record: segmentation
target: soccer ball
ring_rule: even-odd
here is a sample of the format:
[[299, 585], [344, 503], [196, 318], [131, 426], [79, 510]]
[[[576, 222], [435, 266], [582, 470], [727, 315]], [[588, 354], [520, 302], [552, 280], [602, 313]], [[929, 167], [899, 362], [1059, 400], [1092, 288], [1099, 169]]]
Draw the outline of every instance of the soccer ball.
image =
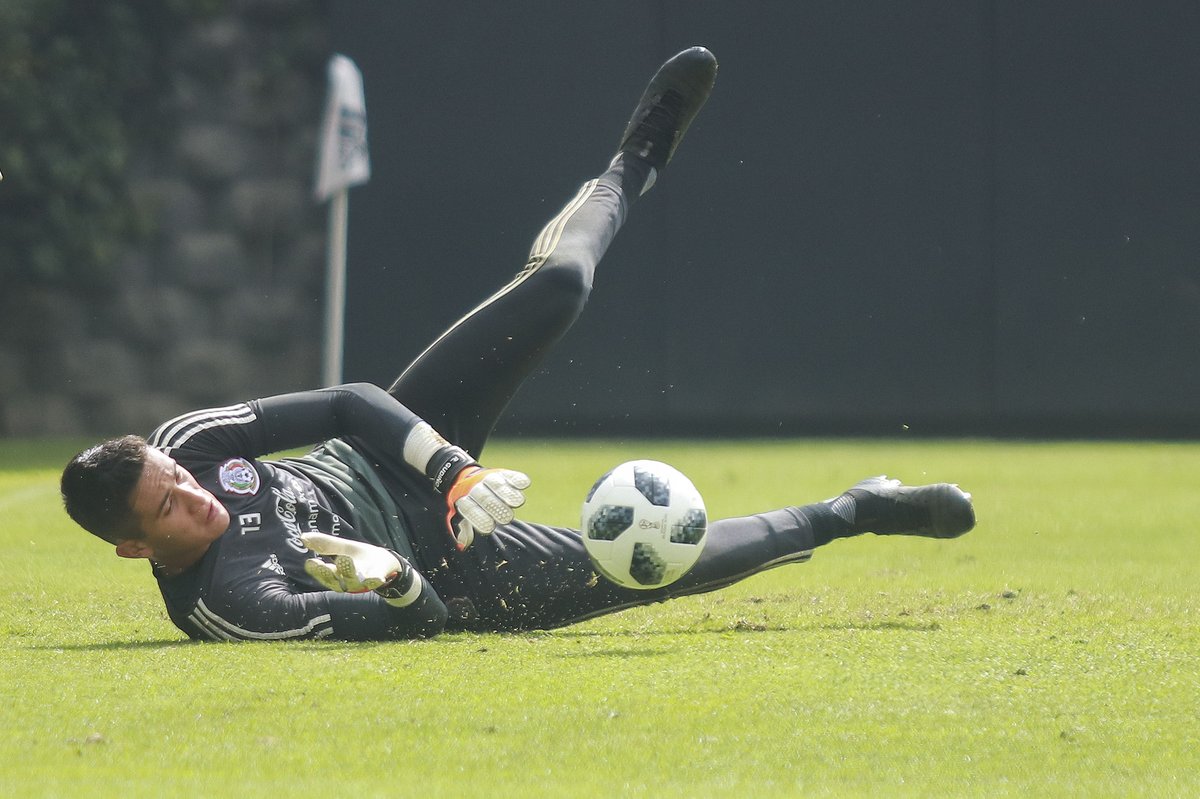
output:
[[592, 563], [600, 574], [620, 586], [636, 589], [652, 589], [670, 584], [682, 577], [697, 561], [706, 542], [707, 516], [703, 499], [687, 477], [669, 465], [654, 460], [636, 460], [620, 464], [602, 476], [593, 486], [582, 506], [581, 536]]

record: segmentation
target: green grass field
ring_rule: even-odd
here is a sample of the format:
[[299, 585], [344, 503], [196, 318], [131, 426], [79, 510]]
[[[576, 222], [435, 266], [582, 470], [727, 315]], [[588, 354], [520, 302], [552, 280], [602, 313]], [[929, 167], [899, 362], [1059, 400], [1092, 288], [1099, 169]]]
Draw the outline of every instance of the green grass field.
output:
[[808, 564], [773, 570], [725, 591], [618, 614], [555, 632], [514, 635], [450, 634], [430, 641], [386, 643], [199, 644], [186, 642], [168, 621], [145, 563], [117, 560], [106, 546], [72, 527], [59, 507], [55, 481], [74, 444], [0, 442], [0, 537], [6, 570], [0, 614], [0, 796], [366, 796], [399, 797], [1184, 796], [1200, 796], [1200, 542], [1200, 444], [853, 441], [566, 443], [495, 443], [486, 461], [525, 469], [534, 478], [526, 518], [573, 524], [582, 495], [601, 471], [632, 456], [665, 459], [691, 475], [717, 517], [829, 497], [864, 476], [885, 472], [911, 483], [952, 479], [975, 494], [978, 529], [957, 541], [865, 537], [824, 547]]

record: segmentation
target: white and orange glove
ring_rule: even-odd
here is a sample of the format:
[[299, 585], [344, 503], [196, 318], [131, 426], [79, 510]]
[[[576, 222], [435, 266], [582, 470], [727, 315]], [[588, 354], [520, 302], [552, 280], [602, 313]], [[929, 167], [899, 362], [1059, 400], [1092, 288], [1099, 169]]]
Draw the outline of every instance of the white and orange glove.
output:
[[363, 593], [374, 591], [395, 607], [405, 607], [420, 597], [423, 583], [419, 574], [404, 557], [390, 550], [370, 544], [320, 533], [303, 533], [300, 540], [317, 556], [305, 561], [305, 571], [329, 590], [341, 593]]
[[472, 465], [461, 470], [446, 493], [447, 511], [447, 526], [461, 550], [473, 543], [475, 533], [490, 535], [497, 526], [511, 522], [515, 518], [514, 510], [525, 503], [524, 490], [531, 485], [530, 478], [523, 473], [509, 469], [489, 468]]
[[422, 422], [414, 427], [404, 443], [404, 459], [432, 480], [434, 489], [445, 496], [447, 509], [446, 526], [460, 551], [472, 545], [476, 534], [490, 535], [497, 526], [509, 523], [514, 519], [514, 510], [525, 503], [524, 491], [532, 483], [527, 475], [516, 470], [482, 467], [464, 450], [449, 443], [426, 423]]

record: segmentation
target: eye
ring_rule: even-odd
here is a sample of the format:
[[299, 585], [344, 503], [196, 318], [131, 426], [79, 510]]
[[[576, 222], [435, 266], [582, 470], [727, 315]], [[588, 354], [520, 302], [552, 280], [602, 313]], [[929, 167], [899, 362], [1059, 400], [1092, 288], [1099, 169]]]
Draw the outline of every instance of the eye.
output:
[[[173, 498], [174, 494], [170, 492], [167, 500], [163, 507], [163, 511], [162, 512], [164, 516], [168, 514], [172, 511], [174, 504]], [[177, 485], [183, 482], [183, 470], [176, 464], [174, 471], [174, 477], [176, 485]]]

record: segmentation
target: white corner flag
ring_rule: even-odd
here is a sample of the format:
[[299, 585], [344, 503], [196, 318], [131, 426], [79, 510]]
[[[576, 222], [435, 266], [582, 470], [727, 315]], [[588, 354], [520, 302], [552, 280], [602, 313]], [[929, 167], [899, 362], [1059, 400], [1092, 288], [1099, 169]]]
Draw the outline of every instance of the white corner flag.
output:
[[316, 173], [315, 198], [319, 203], [330, 199], [327, 257], [327, 272], [322, 382], [327, 386], [342, 383], [346, 258], [349, 187], [364, 183], [371, 177], [367, 144], [365, 99], [361, 73], [351, 59], [339, 54], [331, 58], [328, 67], [328, 95], [323, 117]]

